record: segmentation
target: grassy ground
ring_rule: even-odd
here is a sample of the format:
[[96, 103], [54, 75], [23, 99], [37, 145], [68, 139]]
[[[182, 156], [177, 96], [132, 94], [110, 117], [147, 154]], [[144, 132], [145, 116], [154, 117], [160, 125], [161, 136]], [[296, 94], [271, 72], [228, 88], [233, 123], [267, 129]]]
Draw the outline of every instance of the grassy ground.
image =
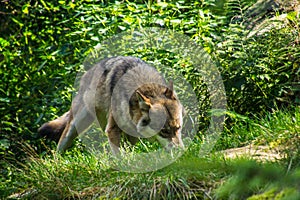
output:
[[111, 165], [111, 158], [105, 154], [98, 156], [85, 152], [76, 148], [62, 156], [51, 152], [47, 155], [40, 157], [28, 146], [23, 149], [32, 155], [25, 163], [19, 163], [8, 168], [9, 173], [1, 183], [1, 197], [15, 199], [107, 199], [190, 199], [194, 198], [201, 199], [265, 199], [269, 198], [288, 199], [300, 199], [299, 187], [300, 169], [299, 150], [298, 146], [300, 129], [300, 108], [296, 108], [289, 111], [277, 111], [259, 119], [248, 119], [246, 124], [244, 118], [237, 119], [234, 126], [226, 131], [220, 140], [224, 142], [230, 142], [242, 145], [251, 137], [252, 143], [268, 145], [270, 147], [282, 147], [283, 160], [258, 162], [247, 156], [233, 159], [225, 159], [224, 155], [217, 151], [208, 155], [199, 155], [200, 144], [196, 142], [191, 145], [185, 154], [172, 164], [156, 171], [144, 173], [122, 172], [114, 169]]

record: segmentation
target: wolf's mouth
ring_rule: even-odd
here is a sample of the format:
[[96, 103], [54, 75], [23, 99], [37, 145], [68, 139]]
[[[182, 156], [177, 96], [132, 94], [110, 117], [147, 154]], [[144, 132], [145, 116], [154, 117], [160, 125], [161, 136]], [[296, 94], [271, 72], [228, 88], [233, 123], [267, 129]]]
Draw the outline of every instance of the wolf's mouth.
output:
[[175, 137], [177, 132], [180, 130], [180, 126], [176, 127], [165, 127], [161, 129], [159, 135], [164, 138], [171, 138]]
[[160, 132], [159, 135], [160, 136], [164, 138], [169, 138], [168, 134], [169, 135], [168, 133]]
[[170, 131], [170, 129], [165, 128], [161, 129], [161, 131], [159, 133], [160, 136], [164, 138], [172, 138], [174, 134], [173, 135]]

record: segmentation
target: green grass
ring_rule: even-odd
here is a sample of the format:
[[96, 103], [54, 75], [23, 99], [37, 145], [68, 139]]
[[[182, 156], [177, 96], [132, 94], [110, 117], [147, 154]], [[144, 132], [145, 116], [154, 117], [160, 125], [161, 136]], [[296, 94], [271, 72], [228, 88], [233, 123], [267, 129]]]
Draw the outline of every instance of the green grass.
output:
[[257, 144], [261, 144], [275, 146], [283, 145], [287, 142], [293, 146], [296, 139], [299, 141], [300, 125], [299, 123], [300, 119], [300, 107], [295, 107], [286, 111], [285, 109], [279, 110], [275, 110], [271, 112], [266, 112], [264, 116], [251, 118], [245, 117], [232, 112], [227, 112], [228, 118], [233, 122], [223, 128], [225, 129], [215, 148], [219, 150], [247, 145], [253, 143]]
[[[204, 197], [206, 192], [213, 187], [214, 182], [218, 182], [220, 177], [224, 176], [230, 168], [218, 158], [206, 158], [200, 159], [197, 157], [186, 155], [182, 157], [175, 163], [158, 171], [146, 173], [139, 173], [121, 172], [114, 169], [109, 166], [109, 158], [105, 155], [98, 157], [86, 153], [82, 154], [76, 150], [64, 156], [51, 155], [50, 157], [41, 159], [38, 158], [32, 159], [26, 164], [22, 170], [15, 170], [15, 176], [13, 186], [6, 188], [11, 192], [28, 192], [26, 198], [43, 199], [86, 198], [122, 198], [147, 199], [151, 197], [155, 199], [162, 197], [169, 199], [178, 199], [196, 197]], [[14, 187], [18, 187], [18, 189], [14, 191]]]
[[[42, 157], [34, 153], [33, 149], [25, 145], [24, 149], [31, 155], [26, 162], [9, 166], [6, 180], [1, 182], [1, 197], [7, 197], [13, 194], [17, 194], [23, 199], [131, 199], [190, 199], [194, 198], [201, 199], [238, 199], [251, 197], [250, 199], [261, 199], [269, 197], [281, 199], [292, 197], [299, 197], [299, 164], [300, 159], [299, 152], [289, 157], [294, 163], [293, 167], [289, 166], [290, 160], [272, 163], [267, 161], [263, 163], [254, 161], [249, 158], [243, 159], [225, 159], [221, 153], [214, 153], [204, 156], [199, 154], [200, 143], [194, 142], [189, 148], [186, 153], [172, 164], [159, 170], [145, 173], [123, 172], [115, 169], [110, 157], [106, 154], [95, 155], [76, 148], [63, 155], [56, 155], [53, 151]], [[257, 143], [285, 145], [285, 150], [297, 148], [296, 144], [299, 140], [299, 122], [300, 116], [299, 107], [288, 111], [277, 111], [261, 119], [248, 120], [247, 124], [236, 123], [230, 131], [235, 137], [239, 134], [250, 134]], [[232, 136], [232, 141], [244, 143]], [[290, 142], [293, 137], [295, 143]]]

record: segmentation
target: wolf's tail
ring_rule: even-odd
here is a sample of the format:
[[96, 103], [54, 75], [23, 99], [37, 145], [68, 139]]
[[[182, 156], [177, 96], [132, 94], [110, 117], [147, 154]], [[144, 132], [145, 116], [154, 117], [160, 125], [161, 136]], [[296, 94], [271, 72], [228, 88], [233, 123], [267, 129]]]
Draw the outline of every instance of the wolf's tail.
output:
[[53, 140], [56, 142], [58, 142], [66, 126], [70, 119], [70, 111], [67, 112], [58, 118], [52, 121], [46, 123], [41, 126], [38, 130], [38, 132], [39, 136], [48, 138], [49, 139]]

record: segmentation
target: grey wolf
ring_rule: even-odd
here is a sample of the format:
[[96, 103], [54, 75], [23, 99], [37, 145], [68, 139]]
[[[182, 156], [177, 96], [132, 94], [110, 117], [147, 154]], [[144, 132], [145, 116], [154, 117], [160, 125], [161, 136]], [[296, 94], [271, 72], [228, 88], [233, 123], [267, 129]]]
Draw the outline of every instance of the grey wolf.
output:
[[71, 146], [72, 142], [78, 135], [86, 130], [95, 120], [107, 134], [112, 153], [116, 155], [120, 153], [120, 148], [121, 136], [124, 135], [133, 145], [137, 142], [139, 137], [144, 138], [154, 137], [163, 145], [169, 147], [176, 146], [184, 148], [181, 136], [181, 131], [183, 123], [183, 115], [184, 109], [173, 88], [173, 81], [167, 83], [163, 76], [154, 68], [138, 58], [132, 57], [117, 56], [101, 60], [90, 69], [81, 77], [79, 89], [77, 95], [73, 98], [70, 110], [60, 117], [41, 126], [38, 131], [42, 135], [58, 141], [57, 152], [64, 152], [67, 148]]

